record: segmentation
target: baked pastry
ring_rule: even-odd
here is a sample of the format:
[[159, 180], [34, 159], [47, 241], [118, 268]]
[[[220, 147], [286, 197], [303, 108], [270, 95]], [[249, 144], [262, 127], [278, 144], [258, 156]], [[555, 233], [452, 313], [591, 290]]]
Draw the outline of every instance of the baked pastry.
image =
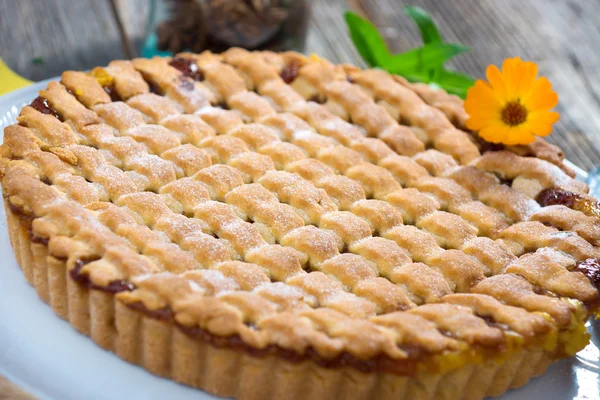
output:
[[573, 355], [589, 342], [584, 324], [600, 305], [600, 222], [597, 201], [587, 195], [586, 185], [571, 178], [559, 150], [541, 143], [526, 149], [493, 149], [461, 129], [461, 100], [421, 85], [413, 85], [379, 70], [364, 70], [294, 53], [249, 52], [233, 48], [221, 55], [181, 53], [178, 57], [116, 61], [87, 73], [67, 71], [21, 111], [18, 124], [5, 128], [1, 167], [2, 186], [12, 246], [25, 275], [55, 312], [102, 347], [155, 373], [218, 395], [247, 399], [479, 399], [521, 386], [555, 360]]

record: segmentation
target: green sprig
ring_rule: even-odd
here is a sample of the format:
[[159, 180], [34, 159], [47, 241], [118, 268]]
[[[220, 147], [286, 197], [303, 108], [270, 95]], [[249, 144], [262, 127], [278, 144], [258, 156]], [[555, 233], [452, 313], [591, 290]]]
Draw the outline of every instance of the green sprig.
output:
[[358, 52], [369, 66], [381, 68], [391, 73], [400, 75], [412, 82], [424, 82], [436, 87], [442, 88], [448, 92], [464, 98], [468, 89], [476, 82], [472, 77], [446, 69], [444, 64], [456, 55], [470, 51], [470, 48], [461, 44], [445, 43], [435, 23], [429, 14], [420, 7], [412, 6], [405, 6], [404, 11], [418, 26], [424, 45], [420, 47], [401, 53], [392, 55], [382, 37], [375, 26], [371, 22], [352, 12], [345, 12], [345, 20], [349, 29], [352, 40]]

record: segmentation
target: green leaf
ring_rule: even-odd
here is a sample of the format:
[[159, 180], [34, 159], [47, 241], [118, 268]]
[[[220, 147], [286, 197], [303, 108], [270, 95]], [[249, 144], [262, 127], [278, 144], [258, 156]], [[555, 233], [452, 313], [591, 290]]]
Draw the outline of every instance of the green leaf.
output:
[[417, 25], [420, 31], [422, 39], [424, 44], [437, 43], [442, 43], [443, 41], [442, 37], [430, 15], [423, 9], [419, 7], [415, 6], [405, 6], [404, 9], [405, 14], [409, 16]]
[[388, 48], [384, 40], [372, 23], [355, 13], [349, 11], [345, 13], [344, 17], [350, 32], [351, 38], [358, 52], [368, 65], [372, 67], [383, 66], [391, 56]]
[[469, 88], [467, 87], [456, 87], [445, 85], [440, 85], [440, 87], [450, 94], [453, 94], [465, 99], [466, 96]]
[[405, 78], [410, 82], [412, 83], [421, 82], [429, 83], [430, 81], [430, 71], [415, 71], [415, 72], [401, 75]]
[[434, 82], [439, 85], [449, 93], [457, 95], [464, 99], [466, 96], [467, 92], [474, 84], [476, 80], [469, 76], [459, 73], [442, 69], [440, 72], [440, 74]]
[[474, 83], [474, 79], [462, 74], [446, 70], [442, 68], [437, 76], [430, 71], [423, 71], [403, 75], [410, 83], [421, 82], [427, 83], [431, 86], [441, 88], [448, 92], [448, 93], [457, 95], [462, 98], [465, 98], [468, 90]]
[[459, 44], [451, 44], [443, 43], [442, 37], [433, 20], [426, 11], [418, 7], [406, 6], [404, 11], [418, 26], [425, 45], [421, 47], [399, 54], [391, 55], [385, 42], [374, 25], [367, 20], [352, 12], [346, 12], [345, 17], [354, 45], [361, 56], [369, 66], [383, 68], [389, 72], [403, 76], [411, 82], [425, 82], [434, 87], [442, 88], [450, 93], [465, 97], [468, 90], [474, 83], [474, 79], [466, 75], [444, 69], [444, 63], [456, 55], [471, 50], [467, 47]]
[[411, 50], [407, 52], [392, 56], [382, 67], [389, 72], [404, 75], [426, 70], [429, 71], [441, 68], [446, 61], [459, 54], [469, 51], [469, 48], [460, 44], [440, 43], [430, 44]]
[[444, 69], [440, 71], [439, 76], [435, 79], [439, 84], [444, 85], [459, 87], [469, 88], [474, 85], [475, 79], [467, 75]]

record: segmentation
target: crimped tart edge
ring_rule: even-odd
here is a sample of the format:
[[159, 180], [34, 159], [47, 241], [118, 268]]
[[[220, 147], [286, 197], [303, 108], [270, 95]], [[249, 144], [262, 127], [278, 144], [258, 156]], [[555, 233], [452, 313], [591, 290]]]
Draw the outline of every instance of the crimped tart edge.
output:
[[521, 349], [502, 361], [488, 360], [482, 364], [471, 364], [441, 374], [419, 373], [414, 376], [402, 376], [385, 373], [363, 373], [351, 367], [326, 368], [309, 361], [293, 363], [275, 355], [256, 357], [248, 353], [215, 346], [187, 335], [173, 323], [162, 321], [130, 308], [116, 299], [114, 294], [88, 288], [70, 278], [65, 262], [48, 256], [46, 245], [33, 242], [30, 235], [30, 221], [14, 213], [5, 198], [4, 202], [10, 239], [17, 261], [29, 283], [33, 285], [41, 299], [48, 303], [57, 314], [104, 349], [113, 352], [124, 360], [141, 366], [152, 373], [224, 397], [233, 397], [243, 400], [264, 399], [345, 398], [351, 394], [352, 398], [404, 399], [419, 400], [455, 397], [461, 393], [463, 399], [481, 399], [488, 396], [499, 396], [509, 389], [524, 386], [531, 378], [541, 375], [555, 359], [542, 349]]

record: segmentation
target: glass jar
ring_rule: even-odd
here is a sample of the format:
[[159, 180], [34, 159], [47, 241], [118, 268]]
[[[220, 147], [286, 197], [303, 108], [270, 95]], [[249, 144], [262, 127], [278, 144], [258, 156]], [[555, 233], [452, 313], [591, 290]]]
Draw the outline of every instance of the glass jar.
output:
[[310, 0], [152, 0], [145, 41], [141, 53], [143, 57], [174, 54], [181, 51], [190, 51], [198, 53], [204, 50], [220, 52], [230, 47], [242, 47], [250, 50], [265, 49], [278, 51], [289, 50], [303, 51], [310, 12]]

